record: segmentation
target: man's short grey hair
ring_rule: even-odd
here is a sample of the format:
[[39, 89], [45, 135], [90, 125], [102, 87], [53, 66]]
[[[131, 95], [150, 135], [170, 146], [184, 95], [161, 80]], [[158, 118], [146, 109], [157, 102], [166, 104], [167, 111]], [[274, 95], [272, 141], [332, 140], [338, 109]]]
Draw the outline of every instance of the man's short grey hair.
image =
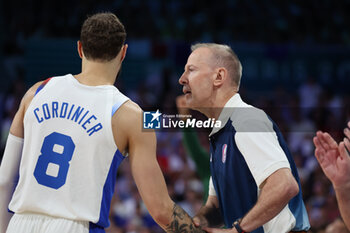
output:
[[226, 68], [228, 72], [228, 74], [232, 79], [233, 83], [237, 86], [237, 91], [239, 90], [240, 82], [242, 74], [242, 66], [240, 61], [238, 57], [235, 53], [231, 48], [230, 46], [222, 44], [210, 43], [198, 43], [191, 46], [191, 50], [192, 52], [197, 49], [203, 47], [210, 49], [214, 57], [213, 57], [216, 62], [216, 66], [220, 66]]

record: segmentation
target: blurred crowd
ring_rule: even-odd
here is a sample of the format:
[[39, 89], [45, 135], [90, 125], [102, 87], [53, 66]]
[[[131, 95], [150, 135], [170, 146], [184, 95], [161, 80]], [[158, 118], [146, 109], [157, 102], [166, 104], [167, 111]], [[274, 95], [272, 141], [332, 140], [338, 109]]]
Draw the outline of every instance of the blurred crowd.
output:
[[129, 36], [147, 38], [158, 40], [172, 38], [190, 41], [201, 41], [205, 40], [218, 41], [227, 41], [233, 38], [237, 41], [278, 43], [317, 43], [350, 44], [350, 34], [348, 29], [350, 25], [349, 11], [350, 5], [348, 1], [317, 0], [301, 1], [255, 0], [220, 0], [216, 1], [202, 0], [154, 0], [150, 1], [142, 0], [102, 0], [97, 2], [92, 0], [69, 0], [55, 1], [33, 0], [3, 1], [3, 9], [2, 16], [8, 22], [2, 25], [6, 43], [20, 46], [22, 41], [29, 37], [78, 37], [81, 23], [85, 18], [87, 13], [99, 11], [111, 11], [116, 13], [125, 25]]
[[[307, 44], [334, 44], [347, 47], [350, 45], [350, 14], [350, 2], [326, 0], [294, 1], [260, 0], [213, 1], [155, 0], [150, 1], [134, 0], [101, 0], [97, 2], [92, 0], [28, 1], [13, 0], [3, 2], [0, 35], [1, 45], [0, 60], [6, 72], [2, 77], [10, 77], [10, 86], [0, 89], [0, 159], [2, 155], [11, 122], [25, 92], [29, 87], [22, 77], [25, 71], [18, 61], [24, 53], [25, 42], [32, 37], [46, 38], [79, 37], [80, 26], [87, 13], [99, 11], [114, 11], [125, 25], [129, 38], [146, 38], [157, 41], [164, 41], [168, 39], [190, 42], [197, 41], [207, 41], [224, 42], [233, 40], [251, 42]], [[273, 90], [254, 92], [242, 86], [240, 92], [245, 101], [266, 111], [282, 130], [298, 167], [305, 202], [312, 227], [311, 232], [317, 233], [342, 232], [329, 229], [339, 223], [339, 211], [330, 181], [326, 178], [315, 159], [312, 138], [317, 130], [327, 131], [339, 141], [343, 137], [342, 130], [350, 119], [350, 93], [342, 92], [320, 85], [317, 77], [305, 77], [299, 86], [292, 88], [284, 86], [276, 86]], [[171, 197], [193, 216], [204, 202], [203, 185], [196, 172], [196, 165], [185, 150], [182, 140], [183, 131], [158, 131], [157, 156], [166, 180]], [[108, 232], [121, 233], [134, 233], [162, 232], [149, 215], [138, 193], [130, 172], [127, 158], [119, 168], [115, 194], [111, 209], [111, 226]], [[164, 112], [176, 113], [175, 97], [181, 93], [177, 84], [178, 74], [173, 68], [161, 67], [157, 77], [149, 76], [133, 90], [128, 90], [127, 95], [145, 109], [155, 110], [159, 109]], [[201, 131], [197, 133], [204, 148], [208, 149], [208, 132]]]

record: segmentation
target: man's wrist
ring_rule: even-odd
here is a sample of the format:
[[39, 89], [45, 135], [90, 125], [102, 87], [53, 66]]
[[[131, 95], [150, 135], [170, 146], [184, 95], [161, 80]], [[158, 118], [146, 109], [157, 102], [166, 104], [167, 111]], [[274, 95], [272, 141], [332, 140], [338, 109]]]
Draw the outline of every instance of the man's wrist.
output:
[[344, 191], [342, 190], [348, 191], [350, 188], [350, 181], [346, 182], [345, 182], [341, 184], [337, 184], [333, 183], [333, 187], [335, 191]]
[[233, 224], [233, 228], [235, 228], [238, 233], [250, 233], [246, 231], [245, 231], [241, 228], [240, 224], [242, 220], [243, 219], [237, 219]]

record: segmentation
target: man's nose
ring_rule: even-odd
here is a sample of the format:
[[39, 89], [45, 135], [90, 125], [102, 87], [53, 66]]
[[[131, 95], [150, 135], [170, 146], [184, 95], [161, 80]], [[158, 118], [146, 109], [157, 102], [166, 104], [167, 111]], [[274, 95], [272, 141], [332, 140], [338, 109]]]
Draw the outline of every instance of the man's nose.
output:
[[184, 72], [179, 79], [179, 84], [181, 85], [185, 85], [186, 84], [186, 80], [187, 80]]

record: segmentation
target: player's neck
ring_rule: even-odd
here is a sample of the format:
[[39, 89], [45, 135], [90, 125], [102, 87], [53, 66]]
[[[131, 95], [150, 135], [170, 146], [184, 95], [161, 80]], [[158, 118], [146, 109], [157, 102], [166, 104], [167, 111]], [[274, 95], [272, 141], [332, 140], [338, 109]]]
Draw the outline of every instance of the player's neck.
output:
[[119, 65], [112, 61], [113, 62], [108, 62], [104, 63], [85, 60], [82, 64], [82, 72], [79, 74], [75, 76], [78, 80], [80, 82], [83, 84], [91, 86], [106, 85], [113, 85], [115, 82], [117, 74], [119, 70]]

